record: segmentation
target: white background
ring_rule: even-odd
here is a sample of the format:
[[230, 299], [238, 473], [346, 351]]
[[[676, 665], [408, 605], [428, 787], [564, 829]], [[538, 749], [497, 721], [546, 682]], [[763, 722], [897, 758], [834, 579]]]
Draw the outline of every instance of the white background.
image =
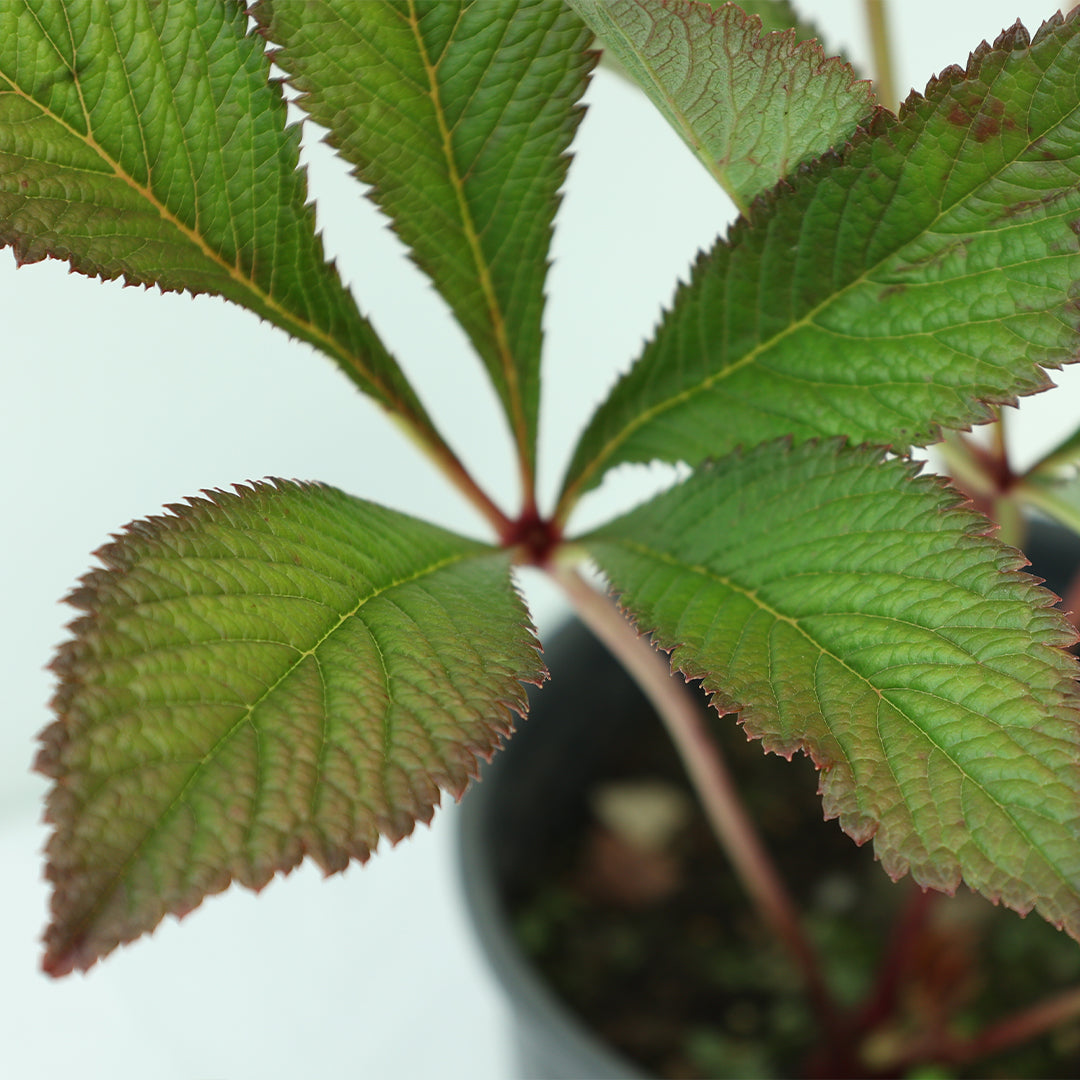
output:
[[[328, 361], [247, 313], [219, 302], [96, 284], [49, 262], [16, 270], [9, 254], [0, 254], [0, 460], [5, 462], [0, 537], [4, 711], [0, 747], [0, 1072], [11, 1077], [156, 1078], [502, 1077], [509, 1074], [503, 1005], [467, 933], [453, 873], [454, 808], [398, 848], [327, 882], [310, 866], [254, 895], [238, 889], [207, 902], [181, 926], [170, 919], [150, 938], [120, 950], [88, 974], [54, 982], [38, 974], [38, 943], [48, 903], [40, 866], [42, 781], [29, 773], [36, 733], [47, 723], [51, 680], [44, 667], [71, 613], [57, 602], [89, 564], [88, 554], [120, 525], [204, 488], [270, 475], [324, 480], [362, 496], [482, 537], [484, 524]], [[542, 457], [542, 487], [550, 498], [577, 430], [653, 326], [678, 277], [732, 217], [727, 200], [645, 101], [602, 71], [594, 80], [558, 227], [549, 291]], [[440, 303], [336, 160], [316, 146], [310, 179], [329, 250], [463, 457], [504, 506], [516, 502], [515, 473], [492, 396]], [[902, 87], [916, 86], [1021, 15], [1030, 28], [1053, 9], [1023, 0], [902, 0], [890, 10]], [[857, 2], [819, 0], [799, 6], [857, 60], [867, 57]], [[1022, 438], [1029, 453], [1076, 417], [1075, 398], [1063, 392], [1033, 400]], [[658, 480], [627, 468], [584, 507], [579, 521], [595, 520], [637, 499]], [[562, 610], [555, 593], [530, 577], [525, 585], [542, 633], [557, 624]]]

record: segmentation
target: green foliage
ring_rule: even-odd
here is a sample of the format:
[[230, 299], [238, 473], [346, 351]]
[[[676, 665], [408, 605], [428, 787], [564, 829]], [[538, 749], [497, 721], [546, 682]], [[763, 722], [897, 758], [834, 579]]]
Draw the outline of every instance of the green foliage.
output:
[[[506, 412], [525, 488], [519, 514], [502, 512], [460, 464], [321, 250], [280, 87], [238, 0], [12, 0], [0, 6], [0, 239], [21, 261], [57, 257], [84, 274], [224, 296], [324, 351], [409, 430], [495, 528], [498, 549], [321, 487], [280, 483], [215, 494], [128, 528], [70, 599], [82, 612], [55, 665], [62, 681], [38, 766], [53, 779], [48, 874], [55, 887], [46, 965], [54, 974], [83, 966], [234, 880], [256, 888], [309, 855], [329, 872], [429, 818], [441, 788], [456, 795], [525, 708], [521, 685], [543, 675], [510, 567], [527, 562], [556, 575], [589, 552], [609, 575], [628, 609], [771, 750], [808, 750], [822, 768], [826, 806], [859, 841], [872, 835], [888, 871], [951, 890], [959, 882], [1080, 933], [1080, 871], [1074, 849], [1080, 798], [1075, 663], [1051, 596], [1019, 573], [1020, 557], [987, 536], [990, 524], [892, 455], [993, 415], [992, 406], [1046, 387], [1045, 369], [1076, 358], [1080, 325], [1080, 16], [1050, 20], [1031, 41], [1018, 26], [908, 99], [898, 118], [878, 109], [845, 65], [787, 33], [765, 37], [736, 8], [642, 0], [573, 4], [747, 212], [697, 265], [641, 357], [599, 407], [577, 445], [555, 511], [538, 509], [534, 483], [544, 292], [550, 235], [593, 51], [582, 21], [559, 1], [421, 3], [417, 0], [261, 0], [252, 13], [309, 116], [323, 124], [466, 330]], [[616, 465], [657, 459], [691, 466], [687, 482], [576, 542], [563, 539], [571, 508]], [[1076, 447], [1069, 442], [1012, 487], [1031, 501], [1069, 503]], [[787, 4], [765, 15], [792, 20]]]
[[876, 854], [893, 877], [910, 871], [919, 883], [952, 892], [961, 881], [1021, 912], [1033, 908], [1080, 937], [1080, 853], [1075, 842], [1080, 754], [1075, 666], [1062, 650], [1076, 638], [1049, 596], [1016, 570], [1024, 564], [1018, 553], [986, 538], [986, 519], [955, 508], [958, 497], [930, 478], [913, 479], [909, 463], [882, 460], [880, 451], [843, 449], [835, 443], [771, 444], [706, 465], [687, 481], [583, 539], [641, 629], [654, 632], [678, 669], [704, 682], [720, 712], [738, 711], [747, 731], [776, 753], [808, 752], [820, 769], [826, 813], [861, 843], [873, 837]]
[[327, 874], [368, 856], [382, 835], [396, 842], [431, 815], [441, 788], [461, 796], [481, 757], [489, 757], [526, 707], [520, 680], [539, 682], [544, 674], [524, 608], [509, 579], [509, 555], [328, 488], [277, 482], [171, 507], [173, 515], [142, 521], [97, 553], [105, 568], [90, 572], [68, 601], [84, 612], [54, 665], [61, 680], [55, 703], [58, 719], [45, 734], [37, 767], [57, 779], [46, 812], [55, 829], [49, 848], [56, 924], [47, 937], [46, 968], [56, 974], [92, 964], [97, 957], [153, 927], [170, 911], [184, 912], [235, 880], [256, 889], [309, 854]]
[[286, 109], [279, 90], [269, 83], [269, 62], [259, 42], [246, 34], [246, 20], [239, 4], [208, 0], [166, 4], [105, 0], [42, 4], [13, 0], [0, 6], [0, 243], [11, 246], [21, 263], [53, 256], [92, 276], [226, 297], [331, 355], [364, 391], [416, 423], [431, 428], [416, 396], [324, 256], [298, 162], [299, 130], [286, 128]]
[[[568, 160], [564, 155], [581, 114], [575, 106], [592, 64], [586, 31], [572, 13], [545, 0], [417, 3], [399, 7], [359, 0], [313, 0], [303, 3], [263, 0], [254, 11], [270, 38], [283, 47], [274, 56], [302, 92], [301, 104], [314, 119], [330, 129], [331, 140], [387, 212], [468, 333], [501, 398], [518, 445], [530, 468], [534, 465], [540, 385], [541, 321], [552, 222]], [[514, 64], [499, 63], [500, 51], [514, 55]]]
[[653, 102], [744, 212], [757, 194], [772, 186], [802, 162], [845, 140], [874, 106], [869, 84], [856, 82], [852, 69], [837, 58], [828, 59], [816, 40], [796, 44], [795, 33], [761, 35], [761, 23], [731, 4], [713, 11], [701, 4], [662, 6], [638, 0], [571, 0], [573, 6], [648, 94]]
[[1011, 401], [1048, 385], [1040, 366], [1057, 366], [1075, 358], [1080, 270], [1080, 87], [1080, 42], [1075, 19], [1042, 30], [1030, 45], [1021, 27], [974, 53], [966, 73], [954, 68], [905, 103], [898, 122], [884, 111], [839, 154], [829, 154], [776, 188], [696, 265], [652, 341], [594, 415], [575, 452], [563, 494], [568, 502], [619, 463], [657, 459], [696, 463], [734, 448], [788, 435], [804, 438], [839, 435], [903, 449], [937, 439], [940, 426], [959, 427], [991, 418], [987, 403]]

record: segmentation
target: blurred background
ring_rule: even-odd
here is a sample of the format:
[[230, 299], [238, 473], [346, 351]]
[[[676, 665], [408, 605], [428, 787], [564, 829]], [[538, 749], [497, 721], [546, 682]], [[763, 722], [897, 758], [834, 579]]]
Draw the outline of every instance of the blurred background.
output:
[[[45, 782], [29, 772], [36, 734], [47, 722], [52, 680], [45, 667], [71, 613], [58, 602], [89, 565], [89, 554], [122, 524], [206, 488], [272, 475], [318, 480], [466, 533], [485, 537], [483, 522], [329, 361], [243, 311], [219, 301], [96, 284], [51, 261], [16, 270], [9, 252], [0, 252], [0, 440], [6, 465], [0, 536], [4, 717], [0, 732], [0, 1071], [11, 1077], [147, 1078], [452, 1077], [492, 1080], [510, 1075], [505, 1012], [464, 921], [454, 863], [456, 807], [447, 807], [404, 844], [325, 882], [309, 865], [255, 895], [237, 888], [206, 902], [180, 926], [173, 920], [84, 975], [54, 983], [39, 973], [38, 943], [48, 909], [40, 856], [45, 834], [39, 821]], [[577, 433], [614, 379], [637, 353], [693, 259], [734, 218], [731, 204], [641, 95], [603, 69], [594, 77], [557, 226], [548, 294], [540, 482], [549, 502]], [[516, 505], [516, 473], [494, 397], [442, 304], [345, 169], [309, 130], [306, 153], [326, 247], [464, 460], [505, 507]], [[1020, 17], [1032, 31], [1055, 8], [1028, 0], [897, 0], [889, 8], [899, 87], [906, 93]], [[859, 0], [804, 0], [796, 6], [866, 71], [869, 53]], [[1076, 396], [1060, 393], [1030, 400], [1015, 426], [1023, 456], [1032, 455], [1077, 421]], [[637, 502], [670, 479], [666, 471], [624, 467], [582, 506], [575, 522], [584, 525]], [[557, 627], [565, 612], [557, 594], [530, 572], [521, 579], [542, 637]]]

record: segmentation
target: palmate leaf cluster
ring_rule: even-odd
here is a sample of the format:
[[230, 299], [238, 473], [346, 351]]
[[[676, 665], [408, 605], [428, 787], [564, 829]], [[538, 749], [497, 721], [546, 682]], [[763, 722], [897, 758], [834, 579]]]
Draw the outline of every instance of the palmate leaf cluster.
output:
[[[1080, 17], [1053, 18], [1032, 38], [1018, 25], [909, 98], [897, 116], [873, 106], [870, 87], [803, 33], [777, 31], [736, 8], [677, 1], [260, 0], [249, 13], [234, 0], [13, 0], [0, 6], [0, 239], [22, 261], [58, 257], [83, 274], [224, 296], [330, 356], [359, 387], [396, 415], [491, 521], [498, 543], [482, 544], [324, 486], [278, 481], [207, 494], [126, 528], [69, 598], [80, 614], [57, 658], [57, 719], [45, 733], [37, 765], [53, 779], [48, 874], [55, 888], [45, 967], [56, 974], [82, 967], [235, 880], [256, 888], [309, 855], [330, 873], [429, 818], [442, 790], [458, 795], [526, 709], [522, 685], [545, 674], [512, 565], [590, 556], [607, 576], [628, 614], [772, 751], [809, 753], [820, 768], [825, 808], [859, 841], [871, 839], [886, 869], [950, 891], [960, 883], [1080, 934], [1080, 723], [1069, 627], [1011, 549], [941, 481], [918, 477], [906, 453], [1048, 384], [1045, 369], [1076, 359], [1080, 317]], [[545, 515], [533, 499], [548, 250], [598, 35], [743, 211], [730, 233], [701, 256], [642, 353], [597, 408], [573, 452], [557, 506]], [[365, 184], [469, 336], [503, 409], [526, 491], [520, 516], [507, 515], [475, 486], [322, 249], [267, 44], [310, 115]], [[657, 460], [690, 466], [686, 482], [585, 536], [569, 531], [573, 506], [616, 465]], [[1057, 477], [1076, 457], [1069, 442], [1028, 483], [1065, 508], [1076, 499]]]

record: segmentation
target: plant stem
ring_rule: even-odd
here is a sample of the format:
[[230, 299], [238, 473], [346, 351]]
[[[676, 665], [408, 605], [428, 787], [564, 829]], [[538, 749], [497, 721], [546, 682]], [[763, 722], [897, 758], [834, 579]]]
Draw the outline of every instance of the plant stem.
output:
[[1067, 1020], [1080, 1017], [1080, 988], [1073, 988], [1004, 1019], [974, 1038], [957, 1045], [950, 1059], [958, 1063], [968, 1063], [1041, 1035]]
[[905, 1053], [888, 1063], [888, 1069], [901, 1076], [908, 1069], [931, 1060], [957, 1066], [969, 1065], [989, 1056], [1043, 1035], [1070, 1019], [1080, 1018], [1080, 986], [1046, 999], [1032, 1007], [1018, 1012], [992, 1025], [971, 1039], [931, 1039], [906, 1048]]
[[519, 449], [518, 456], [519, 471], [522, 495], [522, 501], [521, 516], [539, 516], [536, 493], [536, 482], [535, 471], [525, 455]]
[[433, 463], [480, 513], [502, 539], [512, 528], [514, 524], [478, 484], [458, 457], [437, 431], [419, 425], [407, 414], [387, 410], [388, 414]]
[[875, 91], [878, 103], [890, 109], [896, 109], [898, 102], [891, 54], [890, 41], [884, 0], [864, 0], [864, 10], [872, 49], [875, 74]]
[[996, 458], [1007, 465], [1008, 461], [1008, 441], [1007, 437], [1005, 413], [1000, 407], [994, 407], [992, 411], [995, 418], [990, 427], [992, 442], [992, 452]]
[[941, 447], [946, 466], [954, 484], [970, 498], [974, 508], [999, 524], [998, 540], [1016, 547], [1023, 547], [1026, 534], [1024, 518], [1020, 508], [1023, 501], [1030, 501], [1037, 505], [1036, 499], [1028, 500], [1028, 489], [1013, 471], [1008, 458], [1007, 435], [1001, 410], [995, 410], [997, 418], [989, 427], [991, 442], [989, 447], [983, 447], [972, 438], [955, 431], [947, 431]]
[[870, 1031], [893, 1013], [914, 946], [925, 929], [934, 904], [940, 901], [941, 894], [912, 885], [910, 894], [900, 917], [893, 928], [892, 936], [883, 961], [880, 965], [874, 988], [868, 995], [854, 1026], [857, 1032]]
[[549, 566], [549, 572], [567, 594], [580, 618], [617, 658], [655, 708], [669, 732], [713, 830], [730, 859], [736, 874], [768, 923], [794, 955], [803, 972], [808, 991], [821, 1020], [830, 1030], [835, 1027], [835, 1012], [816, 953], [803, 932], [798, 913], [743, 804], [719, 750], [703, 724], [700, 709], [683, 684], [674, 678], [666, 658], [620, 613], [612, 602], [584, 581], [575, 570]]

